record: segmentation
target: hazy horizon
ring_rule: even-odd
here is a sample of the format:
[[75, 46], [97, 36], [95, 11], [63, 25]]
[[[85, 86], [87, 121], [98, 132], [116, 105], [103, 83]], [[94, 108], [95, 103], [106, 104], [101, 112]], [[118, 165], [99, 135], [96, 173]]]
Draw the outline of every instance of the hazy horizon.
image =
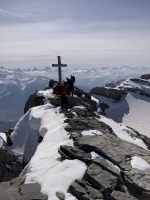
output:
[[150, 58], [149, 54], [150, 48], [150, 0], [125, 0], [96, 0], [92, 1], [88, 0], [54, 0], [56, 1], [48, 0], [28, 0], [24, 1], [14, 0], [0, 0], [0, 43], [1, 47], [0, 52], [0, 65], [7, 67], [38, 67], [51, 66], [52, 63], [56, 63], [57, 55], [62, 55], [62, 62], [75, 67], [83, 66], [83, 68], [86, 66], [96, 67], [100, 66], [109, 67], [115, 67], [127, 65], [134, 66], [150, 66]]

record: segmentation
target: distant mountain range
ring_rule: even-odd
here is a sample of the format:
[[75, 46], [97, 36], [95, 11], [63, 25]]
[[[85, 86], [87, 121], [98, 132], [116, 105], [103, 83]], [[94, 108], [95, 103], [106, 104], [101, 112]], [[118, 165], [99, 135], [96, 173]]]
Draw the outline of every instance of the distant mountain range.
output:
[[[52, 78], [57, 80], [58, 76], [57, 69], [50, 67], [46, 67], [42, 69], [32, 68], [34, 69], [23, 69], [17, 68], [7, 69], [1, 66], [0, 67], [0, 114], [1, 112], [0, 119], [0, 131], [3, 131], [5, 128], [10, 127], [23, 115], [23, 110], [25, 103], [27, 99], [31, 94], [37, 90], [44, 89], [47, 84], [48, 86], [48, 81]], [[143, 73], [148, 73], [150, 70], [148, 67], [136, 67], [124, 66], [115, 68], [113, 67], [107, 67], [77, 68], [68, 66], [66, 69], [62, 69], [63, 73], [63, 79], [70, 76], [72, 73], [76, 78], [76, 85], [85, 90], [90, 91], [90, 89], [96, 86], [101, 86], [110, 83], [112, 84], [121, 79], [125, 79], [129, 77], [135, 76], [139, 76]]]

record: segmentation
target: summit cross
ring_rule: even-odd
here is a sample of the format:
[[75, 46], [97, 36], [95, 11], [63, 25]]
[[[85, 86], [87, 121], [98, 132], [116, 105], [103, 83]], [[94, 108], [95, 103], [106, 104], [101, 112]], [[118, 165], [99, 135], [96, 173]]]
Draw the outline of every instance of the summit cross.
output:
[[52, 67], [58, 67], [58, 72], [59, 82], [61, 85], [62, 81], [62, 74], [61, 67], [67, 67], [67, 64], [62, 64], [61, 61], [61, 56], [56, 57], [58, 58], [58, 64], [52, 64]]

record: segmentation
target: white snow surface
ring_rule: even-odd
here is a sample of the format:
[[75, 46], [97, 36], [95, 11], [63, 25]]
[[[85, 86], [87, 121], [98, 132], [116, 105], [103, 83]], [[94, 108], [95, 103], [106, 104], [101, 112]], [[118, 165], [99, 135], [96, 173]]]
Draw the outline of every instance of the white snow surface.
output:
[[57, 95], [53, 94], [53, 89], [48, 89], [46, 90], [41, 90], [37, 92], [37, 96], [43, 96], [45, 99], [44, 98], [45, 104], [50, 102], [47, 100], [51, 97], [55, 97]]
[[94, 97], [95, 96], [91, 96], [91, 100], [95, 101], [99, 106], [99, 99]]
[[0, 131], [0, 136], [7, 144], [7, 138], [5, 133], [1, 132]]
[[85, 130], [80, 133], [84, 136], [88, 135], [91, 136], [95, 135], [99, 135], [99, 136], [103, 134], [103, 133], [98, 130]]
[[[149, 80], [145, 80], [137, 78], [131, 78], [127, 79], [128, 80], [122, 82], [119, 87], [120, 89], [120, 87], [123, 88], [133, 88], [141, 90], [143, 90], [148, 94], [150, 94], [150, 82]], [[117, 86], [116, 88], [118, 88]]]
[[140, 139], [136, 137], [136, 133], [132, 130], [121, 124], [117, 123], [114, 121], [110, 119], [103, 116], [101, 116], [101, 118], [99, 120], [109, 125], [117, 136], [121, 139], [128, 142], [132, 143], [145, 149], [148, 150], [148, 148], [144, 142]]
[[[76, 199], [72, 195], [67, 193], [69, 186], [77, 179], [81, 179], [83, 176], [87, 167], [84, 163], [78, 160], [69, 160], [59, 161], [60, 156], [58, 152], [60, 145], [72, 145], [72, 141], [69, 139], [69, 135], [65, 130], [64, 115], [59, 113], [59, 108], [55, 109], [51, 104], [47, 104], [45, 105], [36, 107], [29, 110], [19, 121], [12, 135], [12, 137], [14, 144], [11, 150], [17, 154], [23, 156], [24, 160], [30, 161], [26, 169], [26, 183], [37, 182], [41, 184], [42, 192], [48, 195], [48, 200], [59, 200], [56, 196], [56, 192], [61, 192], [65, 193], [67, 200], [71, 200]], [[38, 145], [36, 141], [40, 135], [44, 137], [42, 142]]]
[[129, 112], [128, 112], [123, 116], [122, 121], [124, 125], [129, 126], [133, 128], [139, 132], [140, 133], [149, 137], [150, 137], [150, 98], [143, 97], [140, 95], [131, 93], [129, 94], [128, 94], [126, 98], [126, 102], [128, 103], [129, 108]]
[[142, 170], [145, 170], [150, 169], [150, 164], [148, 163], [143, 159], [137, 156], [133, 156], [131, 162], [132, 168], [136, 168], [136, 169], [144, 171]]
[[130, 92], [125, 97], [118, 101], [113, 100], [106, 97], [99, 96], [99, 98], [102, 102], [103, 101], [109, 105], [109, 109], [106, 109], [106, 115], [107, 117], [112, 119], [116, 122], [118, 123], [122, 123], [123, 125], [131, 127], [140, 133], [149, 137], [150, 137], [150, 98], [136, 93]]

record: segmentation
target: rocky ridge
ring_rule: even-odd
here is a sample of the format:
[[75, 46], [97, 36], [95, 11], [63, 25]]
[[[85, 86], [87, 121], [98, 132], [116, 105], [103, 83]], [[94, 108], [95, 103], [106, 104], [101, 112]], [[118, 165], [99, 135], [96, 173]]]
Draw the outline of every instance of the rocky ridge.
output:
[[[150, 184], [149, 180], [150, 176], [150, 169], [142, 171], [132, 168], [131, 163], [133, 156], [138, 156], [142, 158], [147, 162], [150, 163], [149, 151], [131, 143], [122, 140], [116, 136], [111, 127], [104, 123], [100, 121], [101, 117], [99, 115], [97, 116], [88, 117], [88, 114], [84, 117], [78, 113], [78, 117], [73, 116], [66, 119], [66, 123], [68, 123], [67, 131], [69, 131], [71, 137], [74, 141], [74, 147], [68, 146], [60, 146], [59, 152], [63, 159], [79, 159], [87, 164], [87, 169], [82, 180], [77, 180], [69, 187], [69, 191], [78, 199], [84, 199], [88, 200], [93, 199], [113, 199], [117, 200], [126, 199], [141, 199], [145, 200], [150, 198]], [[96, 130], [101, 131], [102, 135], [93, 134], [93, 136], [89, 135], [85, 136], [81, 132], [86, 130]], [[96, 155], [93, 159], [91, 153], [95, 152]]]
[[92, 94], [99, 95], [114, 99], [114, 100], [118, 100], [120, 99], [128, 93], [130, 92], [134, 92], [145, 96], [150, 97], [150, 87], [149, 74], [144, 74], [146, 75], [143, 75], [139, 78], [130, 78], [118, 84], [118, 86], [114, 87], [97, 87], [93, 88], [90, 92]]
[[[68, 192], [80, 200], [123, 200], [127, 199], [132, 200], [148, 200], [150, 197], [150, 168], [142, 169], [134, 167], [132, 162], [134, 157], [138, 157], [140, 158], [150, 165], [150, 141], [148, 137], [144, 136], [132, 129], [128, 128], [127, 134], [131, 137], [132, 140], [141, 140], [145, 145], [145, 149], [132, 143], [124, 140], [118, 137], [113, 129], [113, 127], [103, 121], [103, 116], [94, 111], [96, 111], [99, 105], [93, 100], [92, 101], [90, 95], [78, 89], [77, 96], [67, 98], [71, 109], [67, 112], [62, 110], [65, 116], [66, 130], [74, 142], [74, 146], [61, 145], [58, 151], [61, 156], [61, 160], [70, 159], [76, 159], [80, 160], [86, 164], [87, 168], [86, 172], [81, 180], [75, 180], [68, 189]], [[40, 187], [37, 183], [31, 184], [24, 184], [24, 178], [20, 177], [9, 181], [5, 179], [6, 183], [0, 183], [0, 199], [27, 200], [35, 199], [40, 200], [46, 200], [48, 197], [40, 193]], [[60, 105], [59, 97], [55, 96], [40, 96], [40, 100], [37, 102], [38, 95], [33, 95], [27, 103], [26, 106], [26, 111], [32, 107], [44, 104], [43, 98], [50, 102], [50, 103], [56, 107]], [[56, 196], [61, 200], [65, 199], [65, 195], [57, 191]], [[48, 91], [51, 87], [50, 85], [44, 92]], [[0, 161], [5, 163], [6, 159]], [[8, 162], [13, 163], [9, 158]]]

